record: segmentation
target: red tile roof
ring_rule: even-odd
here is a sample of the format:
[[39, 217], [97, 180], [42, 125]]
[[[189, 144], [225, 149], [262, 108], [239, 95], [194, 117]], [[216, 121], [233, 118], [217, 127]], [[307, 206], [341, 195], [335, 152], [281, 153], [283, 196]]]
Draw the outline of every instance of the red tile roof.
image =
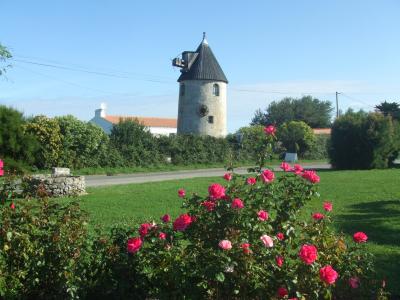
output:
[[315, 134], [325, 134], [330, 135], [331, 133], [331, 128], [313, 128], [314, 135]]
[[117, 124], [122, 120], [131, 120], [136, 121], [148, 127], [160, 127], [177, 128], [177, 119], [167, 118], [146, 117], [128, 116], [115, 116], [109, 115], [104, 118], [105, 119], [113, 124]]

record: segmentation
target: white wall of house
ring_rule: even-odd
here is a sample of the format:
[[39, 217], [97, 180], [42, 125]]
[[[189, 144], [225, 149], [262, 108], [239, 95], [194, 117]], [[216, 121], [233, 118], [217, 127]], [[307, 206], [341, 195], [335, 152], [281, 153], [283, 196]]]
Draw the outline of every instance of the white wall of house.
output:
[[171, 134], [176, 134], [177, 132], [177, 128], [163, 127], [149, 127], [150, 131], [153, 135], [164, 135], [169, 136]]
[[[105, 132], [105, 133], [110, 134], [113, 126], [113, 123], [105, 119], [106, 115], [105, 111], [105, 107], [101, 107], [101, 108], [96, 110], [94, 118], [92, 118], [89, 122], [93, 123], [98, 126], [102, 128]], [[176, 134], [177, 132], [177, 128], [167, 127], [149, 127], [150, 132], [154, 135], [159, 135], [157, 136], [164, 135], [168, 136], [171, 134]]]

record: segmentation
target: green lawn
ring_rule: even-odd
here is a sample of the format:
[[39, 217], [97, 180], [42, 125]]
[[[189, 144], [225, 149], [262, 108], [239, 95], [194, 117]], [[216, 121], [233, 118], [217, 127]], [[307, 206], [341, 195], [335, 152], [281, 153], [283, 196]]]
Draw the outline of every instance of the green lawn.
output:
[[[320, 188], [321, 199], [313, 201], [306, 206], [302, 214], [302, 218], [308, 218], [311, 212], [322, 210], [321, 205], [323, 200], [329, 200], [333, 202], [334, 206], [333, 216], [336, 229], [350, 235], [357, 231], [365, 231], [369, 238], [367, 245], [368, 249], [376, 255], [377, 269], [381, 278], [387, 280], [389, 290], [400, 295], [400, 169], [394, 169], [390, 170], [352, 171], [319, 171], [321, 177]], [[208, 185], [212, 182], [224, 182], [219, 178], [200, 178], [193, 179], [141, 184], [136, 184], [95, 188], [88, 189], [89, 194], [80, 198], [83, 208], [91, 214], [91, 226], [101, 225], [107, 227], [117, 224], [132, 224], [153, 218], [157, 221], [165, 212], [175, 216], [180, 212], [180, 200], [177, 196], [177, 188], [184, 187], [188, 193], [197, 192], [206, 195]]]

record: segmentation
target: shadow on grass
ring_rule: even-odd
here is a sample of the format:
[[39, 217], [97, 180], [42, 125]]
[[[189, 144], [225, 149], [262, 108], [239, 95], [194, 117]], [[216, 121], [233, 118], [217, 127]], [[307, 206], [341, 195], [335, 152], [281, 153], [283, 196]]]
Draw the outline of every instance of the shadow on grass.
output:
[[383, 245], [400, 246], [400, 200], [394, 199], [396, 200], [387, 200], [368, 202], [359, 203], [348, 206], [348, 209], [346, 214], [337, 215], [335, 219], [340, 230], [352, 236], [356, 231], [364, 231], [368, 236], [369, 240], [379, 245]]
[[400, 266], [400, 251], [392, 249], [395, 247], [400, 247], [400, 200], [395, 199], [391, 200], [385, 200], [353, 204], [348, 206], [345, 214], [340, 214], [335, 217], [336, 225], [339, 230], [351, 236], [358, 231], [364, 231], [368, 236], [368, 240], [381, 247], [374, 249], [375, 259], [375, 267], [380, 280], [386, 279], [388, 285], [388, 289], [392, 294], [392, 299], [400, 299], [400, 278], [399, 274]]

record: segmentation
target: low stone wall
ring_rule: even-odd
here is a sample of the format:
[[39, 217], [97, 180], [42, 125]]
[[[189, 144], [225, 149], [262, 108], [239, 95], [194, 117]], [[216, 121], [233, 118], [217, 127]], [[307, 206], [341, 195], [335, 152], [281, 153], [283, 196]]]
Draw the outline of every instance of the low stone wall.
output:
[[22, 178], [22, 186], [23, 194], [32, 196], [36, 196], [40, 193], [45, 193], [49, 197], [57, 197], [74, 196], [78, 196], [86, 193], [85, 176], [63, 176], [41, 175], [34, 175]]

